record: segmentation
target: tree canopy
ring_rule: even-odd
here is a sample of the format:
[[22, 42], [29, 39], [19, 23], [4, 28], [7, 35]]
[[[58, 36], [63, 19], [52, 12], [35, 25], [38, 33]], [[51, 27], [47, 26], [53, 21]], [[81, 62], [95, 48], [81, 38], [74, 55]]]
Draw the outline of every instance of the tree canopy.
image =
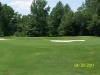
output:
[[47, 1], [45, 0], [33, 0], [30, 9], [31, 14], [25, 15], [19, 14], [19, 12], [15, 12], [15, 11], [12, 7], [7, 5], [8, 4], [2, 4], [0, 1], [0, 36], [31, 36], [29, 37], [38, 36], [81, 36], [100, 36], [100, 0], [85, 0], [85, 4], [83, 1], [81, 5], [81, 6], [77, 8], [77, 11], [73, 11], [70, 6], [71, 5], [67, 4], [67, 0], [65, 6], [60, 0], [51, 11], [50, 13], [50, 6], [49, 6]]

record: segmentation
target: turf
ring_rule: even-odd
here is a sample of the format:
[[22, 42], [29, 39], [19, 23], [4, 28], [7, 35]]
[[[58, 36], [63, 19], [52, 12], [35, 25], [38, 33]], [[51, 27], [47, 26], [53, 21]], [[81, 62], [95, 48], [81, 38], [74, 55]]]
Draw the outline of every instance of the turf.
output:
[[[78, 36], [80, 37], [32, 37], [3, 37], [11, 40], [0, 41], [0, 75], [100, 75], [100, 37]], [[74, 40], [87, 40], [84, 42], [80, 42], [62, 43], [56, 43], [49, 41], [52, 40], [69, 40], [67, 39]], [[92, 64], [95, 66], [87, 66], [87, 64]], [[82, 66], [82, 62], [84, 65], [86, 66]]]

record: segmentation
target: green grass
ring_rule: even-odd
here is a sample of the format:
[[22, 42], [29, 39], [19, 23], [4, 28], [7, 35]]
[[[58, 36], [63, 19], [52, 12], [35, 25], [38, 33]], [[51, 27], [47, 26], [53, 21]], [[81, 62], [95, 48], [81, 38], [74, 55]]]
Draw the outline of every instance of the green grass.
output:
[[[0, 39], [0, 75], [100, 75], [100, 37], [90, 37], [80, 36], [78, 37], [39, 37], [32, 37], [34, 38], [24, 37], [5, 37], [3, 38], [10, 39], [12, 40], [8, 40], [2, 41]], [[62, 43], [58, 43], [50, 42], [50, 40], [69, 40], [67, 39], [76, 40], [87, 40], [84, 42], [80, 42]], [[86, 65], [87, 63], [94, 64], [94, 67], [79, 67], [81, 66], [75, 67], [74, 65], [75, 63], [79, 64], [83, 63]]]

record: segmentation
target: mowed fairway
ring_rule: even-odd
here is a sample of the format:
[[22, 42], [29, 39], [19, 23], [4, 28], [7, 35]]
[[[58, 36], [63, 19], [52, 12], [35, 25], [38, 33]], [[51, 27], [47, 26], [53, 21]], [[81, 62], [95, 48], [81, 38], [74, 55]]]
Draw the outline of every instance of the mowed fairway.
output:
[[[91, 37], [85, 36], [87, 37], [81, 36], [77, 37], [32, 37], [5, 37], [5, 39], [11, 39], [9, 40], [0, 40], [0, 75], [100, 75], [100, 37]], [[52, 42], [49, 40], [85, 40], [85, 42], [69, 42], [64, 43]], [[95, 65], [91, 67], [87, 66], [87, 63], [93, 64]], [[80, 65], [78, 66], [74, 64], [82, 64], [82, 63], [86, 66], [81, 67]]]

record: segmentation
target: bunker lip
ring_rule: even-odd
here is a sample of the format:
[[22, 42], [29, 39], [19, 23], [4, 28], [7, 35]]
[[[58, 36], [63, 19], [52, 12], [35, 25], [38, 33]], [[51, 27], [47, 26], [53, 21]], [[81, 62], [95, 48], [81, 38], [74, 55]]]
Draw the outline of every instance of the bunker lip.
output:
[[84, 42], [86, 40], [49, 40], [52, 42]]
[[0, 40], [10, 40], [8, 39], [0, 38]]

